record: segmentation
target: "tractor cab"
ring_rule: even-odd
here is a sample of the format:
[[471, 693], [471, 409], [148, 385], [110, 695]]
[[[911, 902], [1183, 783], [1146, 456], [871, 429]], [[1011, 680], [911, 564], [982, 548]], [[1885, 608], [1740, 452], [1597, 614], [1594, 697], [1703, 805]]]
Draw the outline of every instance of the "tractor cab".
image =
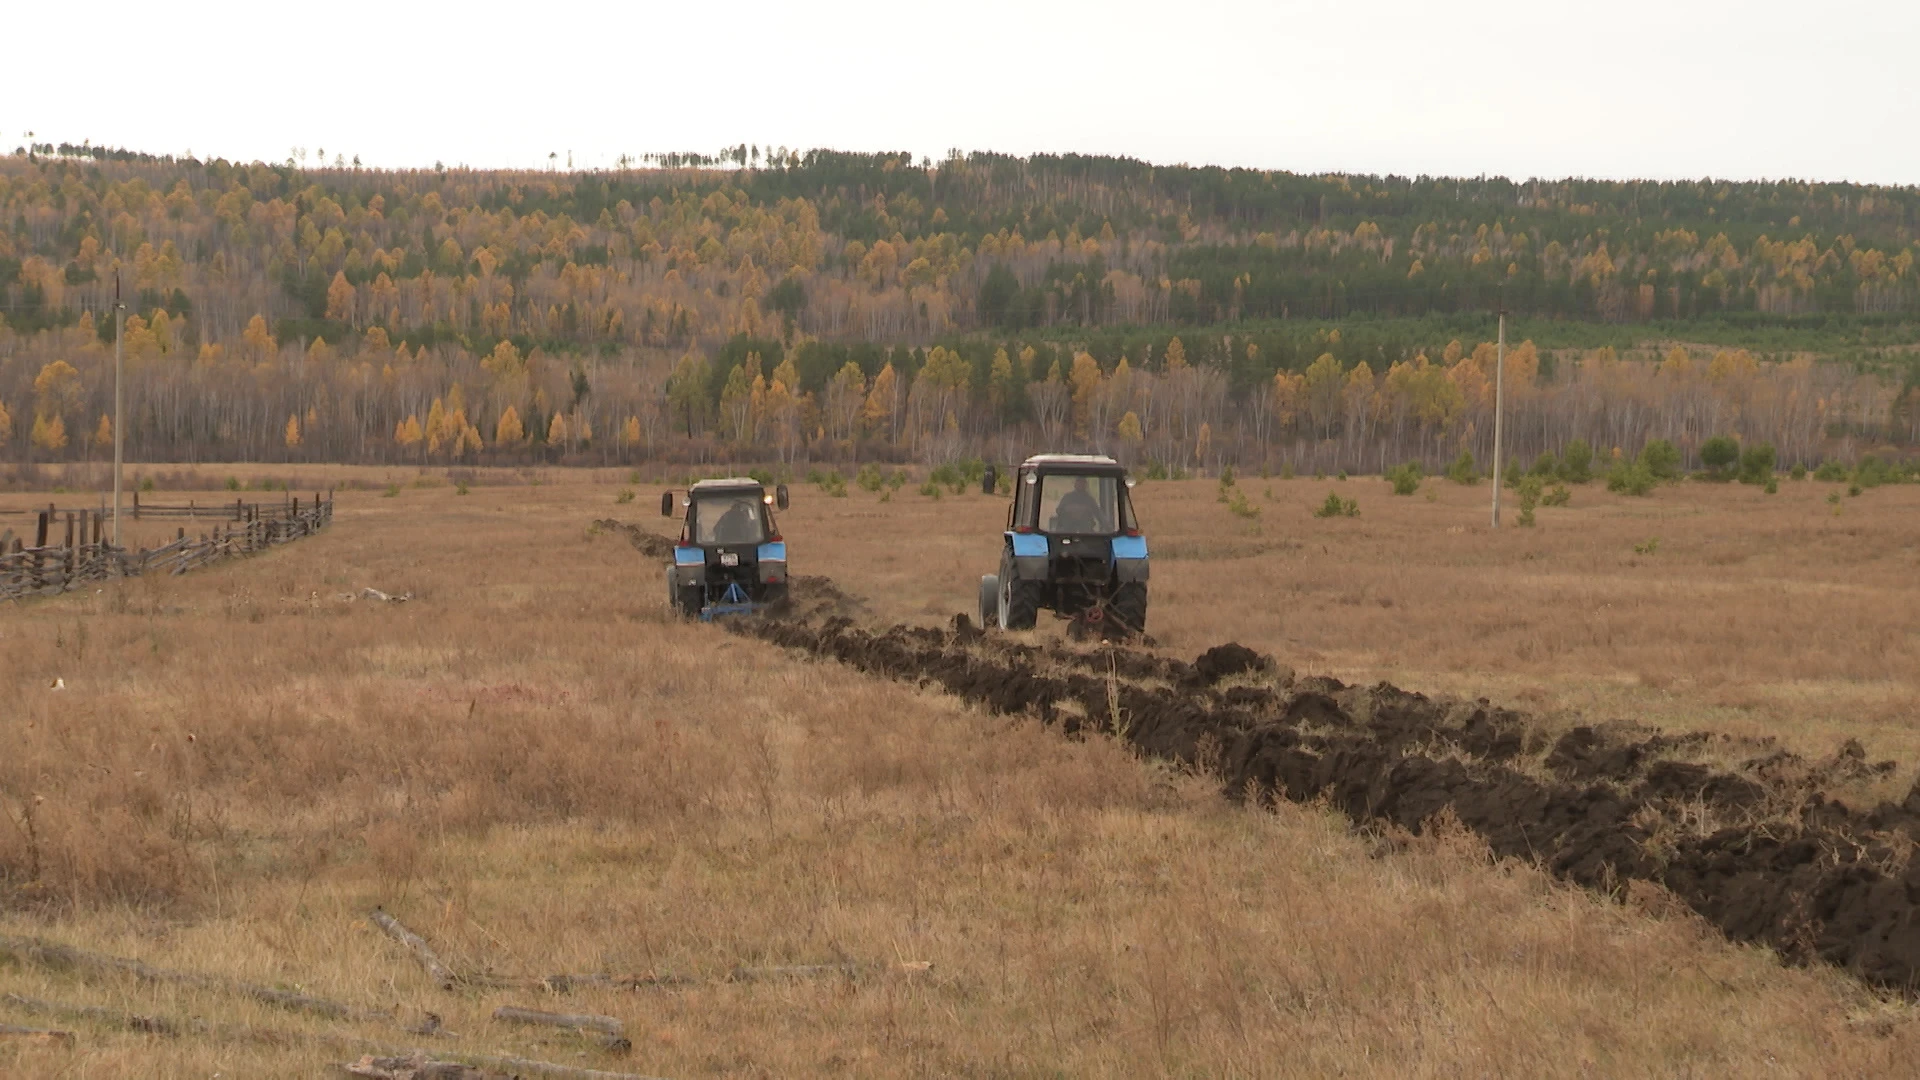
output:
[[[1002, 549], [1000, 574], [983, 577], [981, 589], [982, 621], [1006, 629], [1031, 629], [1041, 607], [1092, 626], [1113, 617], [1114, 625], [1098, 625], [1101, 632], [1142, 633], [1146, 609], [1147, 551], [1129, 496], [1133, 484], [1124, 467], [1110, 457], [1083, 455], [1038, 455], [1017, 466]], [[998, 481], [990, 468], [982, 486], [990, 492]]]
[[787, 598], [788, 586], [786, 546], [773, 513], [788, 508], [790, 494], [783, 483], [770, 496], [759, 481], [749, 478], [728, 478], [698, 482], [677, 498], [671, 490], [662, 495], [661, 513], [668, 518], [683, 510], [683, 523], [667, 578], [670, 607], [685, 615], [710, 620], [718, 615], [753, 613]]

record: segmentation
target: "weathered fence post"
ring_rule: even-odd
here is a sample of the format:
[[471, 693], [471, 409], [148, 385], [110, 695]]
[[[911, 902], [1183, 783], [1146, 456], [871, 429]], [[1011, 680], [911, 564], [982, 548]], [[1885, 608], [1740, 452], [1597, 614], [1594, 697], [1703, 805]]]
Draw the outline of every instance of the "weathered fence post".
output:
[[47, 546], [49, 531], [50, 511], [39, 512], [36, 534], [35, 548], [41, 548]]

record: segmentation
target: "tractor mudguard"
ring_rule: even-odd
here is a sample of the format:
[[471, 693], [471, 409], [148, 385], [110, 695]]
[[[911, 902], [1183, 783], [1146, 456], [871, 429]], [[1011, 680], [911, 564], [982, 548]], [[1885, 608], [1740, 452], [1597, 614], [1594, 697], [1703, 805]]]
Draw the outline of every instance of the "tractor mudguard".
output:
[[1146, 540], [1141, 536], [1117, 536], [1112, 541], [1112, 552], [1114, 559], [1115, 575], [1117, 582], [1146, 582], [1149, 578], [1149, 563]]
[[671, 572], [674, 579], [678, 584], [683, 586], [704, 585], [706, 574], [704, 550], [697, 546], [676, 546], [674, 550], [674, 564]]
[[1007, 536], [1012, 549], [1015, 577], [1022, 580], [1045, 581], [1048, 576], [1049, 543], [1046, 536], [1032, 533], [1007, 532]]

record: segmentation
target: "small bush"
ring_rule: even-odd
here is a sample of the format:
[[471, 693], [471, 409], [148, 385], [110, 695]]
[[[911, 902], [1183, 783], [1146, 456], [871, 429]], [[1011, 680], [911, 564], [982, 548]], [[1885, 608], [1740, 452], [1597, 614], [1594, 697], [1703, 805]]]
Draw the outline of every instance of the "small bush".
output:
[[1146, 480], [1166, 480], [1168, 476], [1168, 471], [1164, 463], [1156, 459], [1149, 461], [1144, 476]]
[[1519, 499], [1519, 513], [1516, 523], [1524, 527], [1532, 527], [1535, 523], [1535, 511], [1541, 499], [1543, 491], [1543, 481], [1540, 475], [1530, 474], [1521, 479], [1516, 488]]
[[1347, 517], [1359, 517], [1359, 509], [1355, 500], [1341, 498], [1337, 492], [1330, 492], [1324, 503], [1313, 511], [1313, 516], [1320, 518]]
[[1509, 460], [1506, 464], [1503, 476], [1504, 487], [1516, 488], [1523, 474], [1523, 469], [1517, 461]]
[[937, 501], [942, 497], [942, 487], [931, 478], [918, 487], [918, 493], [924, 496], [929, 497]]
[[1854, 483], [1849, 485], [1847, 492], [1848, 497], [1857, 497], [1862, 494], [1863, 489], [1859, 483]]
[[400, 491], [400, 485], [396, 482], [390, 482], [386, 487], [383, 493], [382, 497], [387, 498], [396, 498]]
[[1872, 488], [1888, 483], [1898, 482], [1901, 478], [1899, 471], [1876, 456], [1870, 454], [1862, 457], [1854, 472], [1854, 483], [1863, 488]]
[[1741, 455], [1739, 477], [1741, 484], [1768, 485], [1773, 483], [1773, 474], [1776, 461], [1775, 448], [1769, 443], [1757, 443], [1746, 448]]
[[1474, 458], [1470, 450], [1463, 448], [1458, 456], [1449, 466], [1446, 474], [1449, 480], [1457, 484], [1470, 486], [1477, 483], [1481, 478]]
[[239, 481], [235, 477], [229, 476], [225, 482], [226, 489], [230, 491], [238, 491], [242, 489]]
[[1234, 467], [1230, 464], [1223, 467], [1219, 479], [1219, 483], [1222, 488], [1231, 488], [1236, 484]]
[[1802, 481], [1806, 479], [1808, 472], [1804, 464], [1800, 463], [1796, 463], [1792, 468], [1790, 472], [1790, 478], [1794, 481]]
[[[625, 505], [633, 502], [637, 494], [631, 489], [624, 489], [616, 497], [616, 505]], [[466, 488], [464, 482], [459, 489], [459, 494], [466, 494]]]
[[953, 464], [949, 463], [934, 468], [929, 475], [928, 483], [941, 485], [954, 489], [958, 494], [958, 489], [964, 482], [961, 471]]
[[1636, 554], [1645, 555], [1651, 555], [1657, 552], [1659, 544], [1659, 537], [1649, 537], [1645, 542], [1635, 544], [1633, 549]]
[[757, 467], [749, 470], [747, 475], [763, 485], [771, 486], [776, 482], [773, 473], [769, 470]]
[[1234, 488], [1232, 496], [1227, 502], [1227, 508], [1235, 515], [1244, 519], [1252, 520], [1258, 518], [1261, 512], [1260, 508], [1251, 504], [1243, 489]]
[[642, 483], [642, 478], [638, 469], [631, 470], [627, 479], [627, 483], [631, 485], [638, 485]]
[[1557, 476], [1559, 472], [1559, 463], [1552, 451], [1543, 451], [1536, 459], [1529, 471], [1529, 475], [1542, 478], [1551, 478]]
[[1616, 462], [1607, 477], [1607, 487], [1609, 491], [1626, 495], [1643, 496], [1650, 494], [1657, 482], [1656, 478], [1643, 462], [1628, 463], [1623, 460]]
[[1393, 493], [1400, 496], [1411, 496], [1419, 489], [1423, 476], [1420, 464], [1411, 461], [1387, 470], [1385, 477], [1391, 484]]
[[910, 478], [904, 469], [894, 469], [886, 482], [891, 489], [897, 491], [908, 483]]
[[1680, 455], [1678, 450], [1669, 440], [1655, 438], [1644, 445], [1636, 462], [1655, 482], [1677, 480], [1680, 476]]
[[1348, 474], [1345, 470], [1341, 470], [1337, 475], [1337, 479], [1340, 481], [1345, 481], [1349, 478]]
[[810, 468], [806, 477], [806, 482], [815, 485], [822, 485], [825, 479], [824, 474], [817, 468]]
[[1769, 476], [1764, 487], [1764, 492], [1769, 495], [1777, 494], [1778, 490], [1778, 482], [1777, 477]]
[[1563, 485], [1556, 485], [1553, 489], [1542, 496], [1541, 505], [1553, 507], [1563, 507], [1570, 504], [1571, 496], [1571, 490]]
[[820, 485], [821, 490], [829, 497], [844, 498], [848, 496], [847, 482], [842, 474], [837, 470], [832, 470], [824, 476]]
[[1576, 438], [1568, 443], [1562, 450], [1559, 478], [1569, 483], [1583, 484], [1591, 481], [1593, 477], [1592, 470], [1593, 452], [1591, 446], [1583, 439]]
[[143, 479], [140, 484], [139, 490], [143, 492], [152, 492], [156, 490], [155, 480], [150, 476]]
[[1823, 461], [1813, 473], [1813, 478], [1818, 481], [1828, 483], [1838, 483], [1846, 480], [1848, 476], [1848, 470], [1837, 461]]
[[874, 463], [867, 463], [860, 468], [856, 476], [856, 482], [861, 489], [871, 493], [877, 493], [885, 483], [885, 476]]
[[1731, 469], [1740, 459], [1740, 448], [1736, 440], [1729, 436], [1722, 435], [1710, 438], [1701, 445], [1701, 461], [1707, 472], [1707, 479], [1723, 481], [1731, 478]]
[[1295, 471], [1293, 465], [1289, 462], [1282, 465], [1279, 475], [1282, 480], [1290, 480], [1295, 478]]

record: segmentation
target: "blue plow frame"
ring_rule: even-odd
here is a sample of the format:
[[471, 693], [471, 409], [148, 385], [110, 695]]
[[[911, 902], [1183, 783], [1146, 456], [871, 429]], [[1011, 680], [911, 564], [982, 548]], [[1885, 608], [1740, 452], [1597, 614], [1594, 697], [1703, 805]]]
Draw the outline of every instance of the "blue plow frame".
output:
[[756, 613], [768, 605], [752, 602], [738, 583], [729, 583], [726, 589], [717, 602], [713, 602], [702, 608], [699, 614], [700, 621], [709, 622], [718, 617]]

